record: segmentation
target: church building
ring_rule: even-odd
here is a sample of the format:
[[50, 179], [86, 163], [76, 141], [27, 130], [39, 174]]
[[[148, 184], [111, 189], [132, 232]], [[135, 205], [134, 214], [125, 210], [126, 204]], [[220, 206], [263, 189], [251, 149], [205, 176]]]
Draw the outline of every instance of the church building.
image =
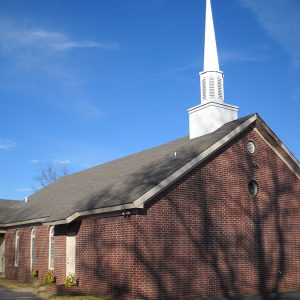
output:
[[[224, 90], [224, 73], [220, 71], [211, 4], [210, 0], [206, 0], [204, 67], [200, 74], [201, 102], [188, 110], [189, 124], [189, 136], [67, 176], [63, 177], [30, 196], [27, 202], [0, 200], [0, 276], [21, 281], [31, 281], [34, 275], [42, 282], [48, 272], [56, 284], [48, 286], [48, 290], [59, 293], [98, 294], [109, 299], [189, 299], [213, 296], [229, 296], [278, 293], [300, 289], [300, 163], [261, 118], [256, 113], [239, 118], [237, 106], [225, 103]], [[64, 287], [66, 277], [75, 278], [74, 287]]]

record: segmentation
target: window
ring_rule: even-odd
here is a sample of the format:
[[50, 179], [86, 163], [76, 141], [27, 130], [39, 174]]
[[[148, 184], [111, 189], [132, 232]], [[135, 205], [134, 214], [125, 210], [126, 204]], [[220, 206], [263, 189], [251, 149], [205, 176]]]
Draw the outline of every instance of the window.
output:
[[248, 190], [250, 194], [254, 197], [257, 195], [258, 191], [258, 185], [256, 181], [252, 180], [250, 182], [249, 180], [248, 186]]
[[49, 234], [49, 269], [52, 270], [54, 269], [54, 227], [52, 227], [54, 226], [50, 227]]
[[19, 266], [19, 231], [16, 231], [15, 240], [15, 266]]
[[36, 266], [35, 246], [36, 244], [36, 230], [33, 228], [31, 231], [31, 257], [30, 255], [31, 259], [30, 261], [31, 263], [31, 270], [33, 270]]

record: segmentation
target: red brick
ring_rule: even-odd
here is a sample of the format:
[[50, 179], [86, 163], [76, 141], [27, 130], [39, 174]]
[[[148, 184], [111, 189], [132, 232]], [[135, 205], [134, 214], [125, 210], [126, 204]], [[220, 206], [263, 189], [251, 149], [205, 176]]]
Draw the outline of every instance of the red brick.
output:
[[[171, 186], [152, 201], [144, 215], [133, 215], [129, 218], [115, 217], [83, 220], [76, 238], [76, 272], [80, 280], [80, 285], [76, 291], [97, 293], [115, 299], [185, 299], [197, 296], [253, 294], [276, 291], [296, 290], [300, 288], [300, 183], [295, 175], [254, 130], [249, 130]], [[21, 280], [29, 280], [30, 227], [20, 228], [20, 267], [14, 267], [14, 239], [16, 229], [9, 229], [6, 234], [6, 277]], [[37, 266], [42, 277], [46, 272], [48, 267], [48, 226], [36, 227], [37, 253]], [[55, 273], [60, 284], [65, 280], [65, 236], [56, 236], [55, 241]], [[256, 198], [252, 198], [248, 191], [248, 183], [252, 178], [259, 183], [259, 192]], [[255, 142], [257, 150], [254, 155], [248, 154], [246, 147], [247, 139]], [[259, 168], [254, 166], [253, 162], [259, 163]]]

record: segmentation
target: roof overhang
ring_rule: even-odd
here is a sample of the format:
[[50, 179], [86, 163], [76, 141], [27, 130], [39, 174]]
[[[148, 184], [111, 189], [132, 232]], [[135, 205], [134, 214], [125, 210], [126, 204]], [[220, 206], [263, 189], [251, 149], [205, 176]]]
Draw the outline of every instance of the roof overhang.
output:
[[40, 218], [28, 220], [16, 222], [7, 223], [3, 224], [0, 224], [0, 228], [6, 228], [18, 226], [22, 225], [39, 224], [43, 224], [46, 220], [48, 218], [44, 217], [42, 218]]
[[131, 204], [98, 209], [86, 211], [77, 212], [66, 219], [67, 222], [72, 221], [79, 217], [94, 214], [102, 213], [110, 211], [138, 208], [144, 208], [145, 204], [187, 173], [189, 172], [211, 156], [217, 151], [235, 138], [241, 133], [251, 126], [253, 126], [255, 130], [267, 143], [283, 161], [297, 177], [300, 181], [300, 165], [298, 161], [294, 156], [284, 145], [280, 140], [257, 114], [255, 114], [210, 147], [188, 163], [140, 197]]
[[240, 134], [252, 126], [254, 129], [274, 151], [296, 176], [300, 181], [300, 163], [295, 157], [284, 145], [280, 140], [258, 115], [259, 114], [255, 114], [210, 147], [161, 182], [150, 190], [134, 201], [132, 203], [83, 211], [79, 211], [72, 214], [65, 219], [52, 221], [48, 221], [44, 218], [15, 223], [5, 224], [4, 225], [0, 224], [0, 227], [9, 227], [32, 223], [42, 223], [45, 225], [51, 225], [68, 224], [78, 219], [84, 218], [88, 216], [101, 215], [112, 213], [121, 212], [125, 210], [139, 209], [143, 209], [148, 202], [183, 176], [202, 163], [223, 147], [234, 139]]

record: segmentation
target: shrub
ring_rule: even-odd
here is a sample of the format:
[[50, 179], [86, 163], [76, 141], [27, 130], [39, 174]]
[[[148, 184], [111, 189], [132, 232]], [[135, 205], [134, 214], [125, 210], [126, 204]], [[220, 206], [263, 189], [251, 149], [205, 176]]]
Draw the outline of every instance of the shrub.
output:
[[39, 271], [38, 269], [34, 269], [33, 267], [32, 272], [32, 276], [33, 278], [38, 277]]
[[66, 277], [65, 282], [66, 283], [64, 283], [66, 287], [71, 287], [76, 285], [76, 279], [75, 274], [68, 273], [70, 274]]
[[44, 284], [46, 285], [50, 285], [56, 282], [56, 277], [53, 272], [54, 271], [49, 270], [46, 274], [44, 278]]

